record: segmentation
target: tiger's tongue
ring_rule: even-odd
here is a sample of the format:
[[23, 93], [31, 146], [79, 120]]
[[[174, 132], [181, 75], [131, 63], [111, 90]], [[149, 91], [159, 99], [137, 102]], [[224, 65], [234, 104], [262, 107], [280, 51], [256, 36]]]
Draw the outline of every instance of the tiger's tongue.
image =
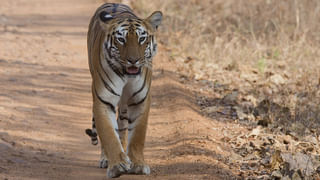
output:
[[135, 67], [130, 67], [126, 68], [126, 71], [130, 74], [135, 74], [139, 72], [139, 68]]

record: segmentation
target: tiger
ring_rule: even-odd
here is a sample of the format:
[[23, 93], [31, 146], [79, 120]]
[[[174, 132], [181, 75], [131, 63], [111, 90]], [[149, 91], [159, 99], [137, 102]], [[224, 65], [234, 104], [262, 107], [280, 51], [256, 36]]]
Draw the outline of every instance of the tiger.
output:
[[107, 168], [107, 178], [113, 178], [118, 177], [124, 174], [150, 174], [150, 168], [145, 162], [143, 153], [145, 142], [151, 98], [150, 91], [152, 72], [152, 60], [157, 51], [157, 45], [155, 34], [162, 20], [163, 15], [161, 11], [155, 11], [149, 17], [142, 19], [133, 13], [132, 9], [126, 5], [114, 3], [105, 3], [96, 10], [90, 21], [87, 36], [88, 61], [92, 82], [91, 88], [93, 101], [92, 110], [92, 129], [86, 129], [86, 133], [91, 137], [91, 143], [96, 146], [99, 140], [101, 144], [100, 168]]

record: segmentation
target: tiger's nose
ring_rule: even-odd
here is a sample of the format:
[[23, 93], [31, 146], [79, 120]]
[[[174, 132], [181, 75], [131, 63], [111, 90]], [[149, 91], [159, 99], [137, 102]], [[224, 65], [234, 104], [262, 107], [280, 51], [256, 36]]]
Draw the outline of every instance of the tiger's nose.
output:
[[135, 58], [137, 59], [132, 58], [128, 58], [127, 61], [131, 64], [136, 64], [137, 62], [137, 60], [138, 62], [140, 58]]

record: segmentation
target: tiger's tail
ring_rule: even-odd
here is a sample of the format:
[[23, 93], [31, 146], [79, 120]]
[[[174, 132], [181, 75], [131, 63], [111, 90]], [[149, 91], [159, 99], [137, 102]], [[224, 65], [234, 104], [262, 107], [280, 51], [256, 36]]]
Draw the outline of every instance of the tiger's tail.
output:
[[85, 132], [91, 139], [92, 146], [93, 145], [97, 145], [98, 143], [97, 133], [96, 129], [95, 122], [94, 118], [92, 118], [92, 129], [86, 129]]

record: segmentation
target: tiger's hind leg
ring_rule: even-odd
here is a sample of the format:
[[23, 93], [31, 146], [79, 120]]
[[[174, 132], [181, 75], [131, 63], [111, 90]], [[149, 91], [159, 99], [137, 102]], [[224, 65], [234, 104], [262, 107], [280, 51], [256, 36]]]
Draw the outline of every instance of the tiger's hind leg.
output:
[[130, 113], [128, 132], [128, 148], [127, 152], [129, 157], [132, 162], [131, 168], [128, 173], [135, 174], [150, 174], [150, 168], [145, 162], [143, 153], [146, 134], [148, 118], [149, 111], [150, 105], [150, 94], [147, 94], [146, 97], [143, 102], [140, 102], [129, 105], [129, 115]]

